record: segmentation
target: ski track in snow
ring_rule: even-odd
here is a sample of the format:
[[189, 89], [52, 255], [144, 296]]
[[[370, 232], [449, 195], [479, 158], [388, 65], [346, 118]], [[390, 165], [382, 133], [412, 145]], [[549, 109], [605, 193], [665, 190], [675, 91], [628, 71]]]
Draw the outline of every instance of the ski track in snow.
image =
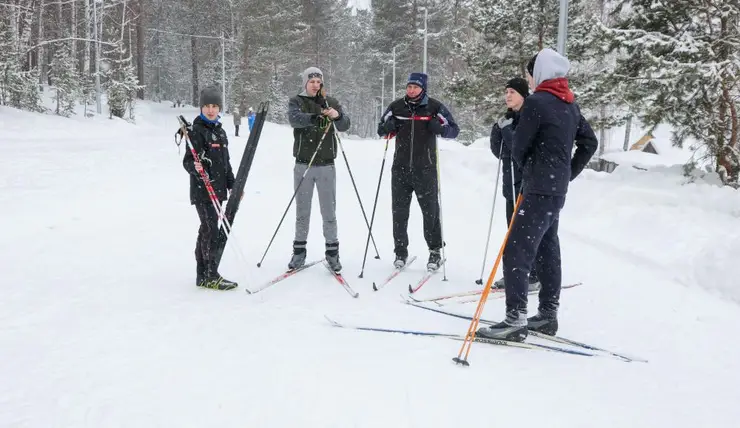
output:
[[[0, 242], [0, 427], [234, 427], [257, 426], [355, 427], [519, 426], [578, 427], [734, 426], [740, 414], [736, 404], [740, 379], [740, 354], [732, 333], [740, 328], [740, 266], [733, 260], [740, 249], [740, 194], [700, 183], [683, 185], [673, 169], [647, 172], [624, 170], [609, 175], [586, 171], [573, 183], [560, 221], [564, 283], [583, 281], [583, 286], [563, 291], [560, 324], [565, 337], [648, 359], [647, 365], [474, 344], [467, 369], [453, 364], [461, 342], [332, 328], [324, 319], [325, 313], [340, 322], [379, 327], [465, 333], [469, 322], [401, 305], [399, 294], [421, 276], [427, 258], [418, 206], [413, 200], [409, 230], [412, 252], [421, 258], [379, 292], [372, 292], [372, 281], [380, 281], [391, 271], [392, 253], [389, 150], [373, 232], [382, 260], [375, 260], [371, 243], [363, 280], [359, 277], [367, 230], [341, 155], [337, 158], [339, 247], [346, 279], [361, 296], [353, 300], [319, 264], [252, 297], [243, 288], [262, 284], [285, 270], [291, 250], [295, 211], [291, 209], [261, 269], [256, 266], [292, 194], [291, 129], [266, 123], [233, 232], [248, 260], [240, 261], [228, 246], [220, 271], [241, 284], [235, 291], [217, 292], [195, 288], [193, 252], [199, 219], [188, 201], [187, 177], [173, 141], [177, 113], [192, 118], [197, 112], [144, 102], [137, 109], [139, 125], [105, 119], [59, 118], [0, 107], [0, 122], [6, 146], [13, 149], [0, 172], [3, 233]], [[475, 289], [487, 231], [496, 163], [489, 150], [440, 141], [447, 282], [438, 274], [416, 294], [422, 297]], [[369, 219], [383, 152], [382, 140], [343, 140]], [[504, 202], [499, 192], [485, 281], [504, 235]], [[309, 240], [309, 261], [323, 255], [320, 212], [315, 198]], [[233, 138], [231, 117], [225, 119], [235, 169], [248, 137]], [[484, 318], [503, 317], [503, 298], [487, 302]], [[472, 314], [475, 304], [450, 305], [449, 310]], [[530, 311], [536, 310], [537, 297], [530, 297]]]

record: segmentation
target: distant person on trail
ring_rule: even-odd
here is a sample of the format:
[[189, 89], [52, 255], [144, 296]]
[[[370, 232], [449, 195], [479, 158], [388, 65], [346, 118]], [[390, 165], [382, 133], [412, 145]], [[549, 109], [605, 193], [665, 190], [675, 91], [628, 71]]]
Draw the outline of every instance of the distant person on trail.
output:
[[[498, 120], [492, 127], [490, 138], [490, 147], [493, 154], [502, 164], [502, 192], [506, 202], [506, 225], [508, 229], [512, 217], [516, 199], [521, 192], [522, 170], [512, 161], [511, 152], [514, 131], [518, 125], [520, 112], [525, 100], [529, 94], [528, 82], [519, 76], [508, 81], [505, 86], [505, 102], [508, 109], [505, 115]], [[535, 266], [529, 274], [529, 292], [537, 291], [540, 286]], [[494, 288], [504, 288], [504, 279], [502, 278], [493, 283]]]
[[[560, 212], [564, 205], [569, 184], [584, 168], [597, 149], [598, 144], [594, 131], [582, 115], [568, 84], [567, 74], [570, 68], [569, 61], [554, 50], [546, 48], [533, 57], [527, 65], [528, 81], [534, 92], [524, 102], [513, 137], [511, 156], [516, 165], [522, 169], [522, 195], [503, 254], [504, 278], [506, 297], [506, 316], [503, 322], [477, 330], [477, 334], [483, 337], [501, 340], [524, 341], [529, 333], [527, 329], [554, 336], [558, 330], [557, 316], [562, 281], [560, 249], [558, 231]], [[527, 319], [528, 276], [534, 264], [541, 283], [538, 313]], [[577, 149], [572, 157], [574, 142]]]
[[443, 244], [438, 193], [437, 137], [453, 139], [457, 137], [460, 129], [446, 106], [427, 94], [427, 74], [415, 72], [408, 77], [405, 96], [392, 102], [382, 115], [377, 131], [379, 136], [396, 137], [394, 160], [391, 173], [392, 212], [395, 260], [393, 265], [399, 269], [405, 266], [409, 255], [408, 250], [409, 239], [407, 230], [412, 194], [416, 192], [416, 197], [422, 212], [424, 237], [430, 253], [427, 265], [428, 270], [437, 270], [443, 262], [441, 255]]
[[235, 108], [233, 112], [233, 118], [235, 129], [235, 136], [238, 137], [239, 135], [239, 128], [241, 124], [241, 115], [239, 110]]
[[247, 113], [248, 123], [248, 128], [251, 133], [251, 131], [252, 129], [254, 124], [256, 115], [253, 110], [252, 107], [249, 107], [248, 114]]
[[292, 257], [288, 266], [289, 270], [298, 269], [306, 263], [308, 237], [314, 187], [317, 189], [321, 214], [323, 221], [323, 233], [325, 240], [325, 257], [331, 269], [336, 272], [340, 272], [342, 268], [339, 258], [339, 245], [336, 215], [336, 172], [334, 163], [337, 153], [335, 130], [342, 132], [350, 129], [350, 119], [336, 99], [325, 95], [323, 88], [323, 72], [315, 67], [308, 67], [302, 74], [303, 91], [289, 100], [288, 117], [294, 136], [293, 154], [295, 158], [294, 181], [296, 212], [296, 223]]
[[226, 201], [235, 179], [230, 162], [227, 134], [219, 121], [219, 113], [223, 105], [220, 90], [215, 87], [208, 87], [203, 89], [200, 95], [201, 113], [194, 120], [188, 136], [201, 162], [200, 169], [195, 165], [193, 156], [190, 150], [186, 150], [183, 160], [183, 166], [190, 175], [190, 202], [196, 208], [200, 221], [195, 252], [197, 267], [196, 286], [221, 290], [229, 290], [237, 287], [237, 283], [225, 279], [217, 272], [216, 251], [219, 237], [218, 214], [210, 198], [200, 174], [203, 169], [209, 179], [217, 198], [221, 202]]

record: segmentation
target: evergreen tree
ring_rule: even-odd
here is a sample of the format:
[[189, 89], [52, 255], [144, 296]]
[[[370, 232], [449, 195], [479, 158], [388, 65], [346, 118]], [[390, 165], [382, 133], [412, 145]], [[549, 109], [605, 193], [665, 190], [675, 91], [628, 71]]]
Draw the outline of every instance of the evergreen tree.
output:
[[55, 51], [53, 60], [51, 64], [50, 75], [55, 92], [53, 98], [56, 103], [55, 114], [67, 117], [74, 113], [77, 99], [80, 94], [80, 78], [78, 74], [68, 46], [64, 44]]
[[665, 121], [674, 127], [674, 144], [681, 146], [687, 137], [694, 138], [707, 147], [707, 155], [713, 160], [716, 170], [726, 183], [737, 183], [740, 166], [740, 152], [738, 148], [738, 119], [736, 102], [740, 77], [740, 55], [735, 47], [740, 41], [740, 1], [727, 1], [719, 4], [689, 0], [677, 0], [669, 3], [646, 0], [620, 1], [613, 15], [614, 26], [600, 28], [611, 43], [610, 49], [619, 54], [611, 76], [620, 82], [619, 88], [629, 102], [639, 107], [638, 114], [643, 123], [653, 127]]

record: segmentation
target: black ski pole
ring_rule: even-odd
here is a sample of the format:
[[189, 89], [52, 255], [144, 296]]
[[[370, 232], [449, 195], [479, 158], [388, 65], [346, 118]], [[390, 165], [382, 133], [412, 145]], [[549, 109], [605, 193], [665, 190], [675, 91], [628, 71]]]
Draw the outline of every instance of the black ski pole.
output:
[[342, 153], [351, 181], [357, 197], [362, 213], [376, 252], [375, 259], [380, 259], [379, 252], [373, 236], [372, 235], [369, 222], [361, 199], [349, 164], [348, 159], [344, 150], [340, 139], [338, 136], [335, 125], [333, 124], [335, 133], [335, 137]]
[[387, 134], [384, 152], [380, 171], [378, 183], [372, 211], [369, 229], [368, 237], [366, 243], [361, 272], [359, 275], [359, 278], [363, 278], [364, 273], [364, 269], [366, 262], [367, 253], [369, 248], [369, 244], [371, 236], [371, 231], [373, 226], [381, 184], [384, 167], [386, 160], [391, 134]]
[[291, 205], [297, 194], [300, 189], [305, 177], [310, 169], [317, 154], [322, 144], [324, 139], [328, 132], [331, 127], [332, 123], [328, 123], [326, 127], [322, 136], [309, 162], [307, 167], [302, 176], [289, 202], [269, 243], [263, 254], [261, 260], [257, 264], [257, 268], [261, 267], [261, 265], [279, 230], [284, 220]]

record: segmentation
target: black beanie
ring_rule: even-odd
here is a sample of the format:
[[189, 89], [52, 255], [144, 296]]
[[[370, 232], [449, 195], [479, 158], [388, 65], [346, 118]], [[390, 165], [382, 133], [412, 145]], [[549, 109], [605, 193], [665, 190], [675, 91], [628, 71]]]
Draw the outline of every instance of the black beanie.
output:
[[535, 54], [530, 60], [527, 65], [526, 68], [526, 69], [530, 76], [534, 77], [534, 69], [537, 56], [537, 54]]
[[219, 109], [223, 110], [223, 105], [222, 94], [220, 88], [214, 86], [210, 86], [205, 88], [201, 91], [200, 98], [200, 107], [209, 104], [213, 104], [219, 106]]
[[511, 88], [518, 92], [525, 99], [529, 94], [529, 89], [528, 84], [526, 80], [520, 77], [517, 77], [512, 79], [507, 82], [505, 88]]

